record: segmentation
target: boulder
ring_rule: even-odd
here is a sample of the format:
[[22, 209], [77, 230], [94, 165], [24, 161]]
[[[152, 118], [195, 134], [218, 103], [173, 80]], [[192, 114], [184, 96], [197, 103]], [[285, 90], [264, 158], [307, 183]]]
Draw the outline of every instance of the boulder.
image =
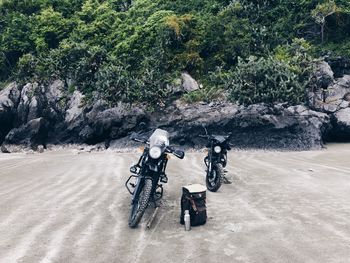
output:
[[334, 81], [334, 74], [331, 68], [327, 62], [322, 61], [318, 63], [315, 71], [313, 75], [313, 81], [308, 93], [308, 102], [310, 107], [315, 110], [320, 111], [324, 111], [325, 100], [327, 95], [327, 90], [329, 86], [333, 85]]
[[334, 82], [334, 85], [328, 87], [327, 91], [326, 91], [324, 100], [323, 105], [323, 110], [324, 112], [333, 113], [340, 110], [348, 107], [349, 105], [349, 101], [347, 101], [347, 96], [350, 92], [350, 75], [346, 75]]
[[3, 144], [4, 146], [13, 144], [16, 145], [22, 145], [29, 148], [36, 150], [39, 145], [46, 145], [47, 136], [48, 132], [48, 126], [47, 121], [43, 118], [39, 118], [28, 121], [28, 123], [24, 124], [17, 128], [12, 129], [7, 135]]
[[67, 105], [67, 108], [65, 116], [65, 121], [67, 124], [71, 124], [80, 120], [83, 114], [83, 109], [84, 109], [82, 104], [84, 97], [84, 96], [81, 92], [76, 90], [74, 92]]
[[[65, 97], [64, 87], [64, 83], [60, 80], [54, 80], [50, 85], [49, 84], [45, 90], [44, 88], [45, 95], [47, 99], [48, 102], [52, 105], [58, 106], [60, 107], [61, 106], [59, 102]], [[65, 108], [61, 107], [62, 110]]]
[[37, 96], [38, 90], [38, 84], [36, 83], [28, 83], [22, 88], [20, 97], [20, 101], [17, 110], [17, 117], [18, 124], [24, 124], [33, 119], [37, 118], [39, 114], [39, 108]]
[[182, 86], [184, 91], [189, 92], [197, 90], [200, 88], [199, 85], [196, 80], [191, 77], [188, 73], [184, 72], [181, 74], [182, 82]]
[[314, 76], [316, 79], [316, 83], [319, 88], [326, 88], [332, 84], [334, 80], [334, 74], [330, 66], [327, 62], [323, 61], [317, 64], [317, 68], [314, 74]]
[[64, 120], [66, 112], [66, 108], [68, 100], [63, 81], [58, 80], [54, 80], [51, 84], [47, 86], [42, 88], [41, 95], [42, 104], [44, 109], [44, 113], [46, 118], [54, 122]]
[[346, 108], [340, 110], [333, 114], [332, 119], [333, 125], [333, 129], [331, 135], [331, 139], [334, 141], [350, 141], [350, 108]]
[[104, 110], [95, 114], [93, 120], [90, 113], [89, 118], [89, 125], [92, 129], [94, 134], [92, 140], [96, 142], [104, 140], [111, 140], [123, 137], [136, 128], [140, 122], [146, 118], [146, 115], [144, 107], [140, 106], [124, 104], [125, 103], [119, 103], [119, 106]]
[[17, 118], [16, 113], [18, 102], [19, 104], [20, 92], [16, 83], [11, 83], [6, 87], [2, 90], [0, 92], [0, 145], [4, 139], [6, 135], [13, 127], [16, 118]]
[[336, 80], [330, 85], [325, 88], [321, 89], [316, 89], [312, 92], [309, 93], [309, 103], [311, 108], [318, 111], [329, 113], [334, 113], [342, 109], [349, 107], [350, 89], [350, 75], [344, 75], [343, 77]]

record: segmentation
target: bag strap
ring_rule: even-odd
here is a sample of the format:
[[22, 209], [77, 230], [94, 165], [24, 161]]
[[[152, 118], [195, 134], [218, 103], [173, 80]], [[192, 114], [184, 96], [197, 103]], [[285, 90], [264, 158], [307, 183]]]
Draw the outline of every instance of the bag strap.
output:
[[186, 200], [187, 198], [190, 202], [194, 211], [197, 213], [198, 213], [198, 210], [194, 201], [193, 198], [189, 197], [186, 197]]

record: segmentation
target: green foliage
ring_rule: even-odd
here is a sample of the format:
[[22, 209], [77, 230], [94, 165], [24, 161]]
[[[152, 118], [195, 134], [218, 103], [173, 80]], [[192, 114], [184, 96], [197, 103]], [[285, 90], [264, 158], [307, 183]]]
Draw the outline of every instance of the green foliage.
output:
[[319, 47], [318, 52], [321, 53], [326, 54], [330, 54], [333, 56], [345, 56], [349, 58], [350, 56], [350, 42], [348, 41], [341, 41], [343, 42], [332, 43], [328, 43], [321, 47]]
[[212, 75], [212, 81], [218, 85], [230, 91], [230, 99], [235, 102], [242, 104], [260, 103], [289, 102], [292, 104], [303, 102], [305, 95], [305, 91], [310, 79], [310, 75], [314, 64], [312, 59], [307, 53], [310, 48], [310, 44], [302, 39], [294, 39], [291, 45], [278, 46], [270, 56], [257, 58], [251, 55], [247, 60], [239, 59], [237, 67], [233, 70], [224, 72], [220, 69]]
[[[27, 1], [14, 0], [1, 0], [0, 5], [0, 81], [5, 81], [12, 78], [22, 82], [34, 80], [43, 82], [58, 78], [64, 81], [68, 89], [77, 88], [89, 97], [96, 91], [113, 105], [121, 100], [130, 102], [143, 101], [153, 104], [164, 104], [168, 98], [167, 84], [182, 71], [186, 71], [206, 85], [207, 88], [185, 95], [187, 101], [210, 100], [223, 90], [228, 89], [233, 92], [231, 97], [246, 103], [258, 101], [258, 95], [268, 93], [261, 101], [283, 100], [301, 101], [301, 97], [288, 91], [291, 86], [296, 87], [296, 81], [303, 88], [308, 75], [311, 60], [308, 54], [316, 56], [332, 51], [338, 55], [349, 55], [350, 25], [350, 2], [346, 0], [259, 1], [243, 0], [194, 0], [185, 2], [180, 0], [46, 0]], [[236, 72], [247, 73], [246, 83], [250, 83], [254, 75], [246, 65], [256, 65], [259, 69], [258, 75], [261, 91], [245, 88], [248, 84], [242, 84], [242, 89], [238, 88], [236, 93], [232, 91]], [[276, 83], [271, 83], [267, 78], [263, 78], [263, 72], [271, 74]], [[288, 76], [288, 82], [278, 75], [278, 69]], [[264, 83], [274, 90], [273, 94], [265, 87], [261, 88]], [[309, 41], [299, 40], [292, 40], [302, 37]], [[252, 99], [246, 99], [251, 91]], [[287, 86], [279, 89], [278, 84]], [[282, 92], [288, 95], [275, 95]], [[242, 91], [240, 100], [238, 91]]]
[[52, 49], [48, 56], [42, 57], [41, 62], [37, 71], [42, 72], [42, 77], [46, 79], [54, 78], [58, 78], [64, 81], [68, 87], [69, 83], [78, 87], [83, 92], [91, 93], [94, 89], [96, 81], [95, 74], [106, 59], [106, 50], [98, 46], [90, 46], [85, 43], [75, 43], [65, 42], [57, 49]]
[[242, 6], [238, 3], [231, 3], [230, 5], [223, 9], [215, 16], [210, 17], [207, 22], [205, 31], [203, 49], [201, 53], [207, 61], [209, 68], [207, 69], [213, 69], [218, 66], [229, 67], [235, 64], [239, 56], [246, 57], [250, 52], [250, 48], [252, 44], [252, 28], [250, 28], [249, 21], [247, 18], [240, 18], [239, 16], [242, 10]]
[[325, 23], [325, 18], [333, 14], [338, 11], [338, 8], [335, 2], [333, 1], [326, 1], [328, 2], [321, 3], [316, 6], [316, 8], [311, 11], [311, 13], [314, 20], [315, 18], [316, 23], [320, 24], [320, 25]]
[[148, 102], [153, 105], [163, 105], [165, 99], [168, 95], [168, 91], [166, 87], [167, 80], [165, 76], [166, 74], [159, 64], [159, 61], [151, 57], [146, 59], [141, 63], [139, 72], [134, 72], [129, 70], [129, 66], [125, 66], [121, 62], [115, 61], [115, 58], [104, 65], [101, 68], [95, 75], [97, 79], [96, 85], [97, 89], [104, 99], [112, 103], [116, 103], [119, 101], [131, 102], [136, 101]]
[[216, 99], [220, 98], [224, 98], [223, 95], [224, 90], [220, 89], [219, 89], [216, 87], [206, 87], [208, 88], [204, 88], [185, 94], [183, 98], [185, 102], [191, 103], [198, 102], [209, 102]]
[[35, 45], [37, 52], [44, 52], [50, 49], [54, 49], [58, 47], [61, 40], [67, 37], [71, 29], [70, 22], [66, 19], [65, 19], [61, 13], [57, 12], [51, 7], [43, 9], [39, 14], [35, 16], [32, 22], [35, 26], [32, 31], [31, 37]]
[[37, 80], [36, 75], [37, 64], [38, 62], [36, 58], [36, 57], [31, 54], [25, 54], [20, 58], [17, 66], [16, 77], [18, 79], [24, 82], [32, 80]]
[[299, 77], [287, 63], [276, 59], [272, 57], [263, 58], [249, 57], [248, 61], [239, 60], [238, 64], [235, 70], [226, 76], [225, 85], [231, 91], [230, 98], [233, 101], [242, 104], [249, 104], [262, 102], [266, 103], [283, 102], [287, 101], [293, 103], [298, 103], [303, 102], [305, 86], [300, 81]]
[[10, 83], [6, 81], [4, 82], [0, 82], [0, 91], [6, 87], [8, 87], [6, 86]]

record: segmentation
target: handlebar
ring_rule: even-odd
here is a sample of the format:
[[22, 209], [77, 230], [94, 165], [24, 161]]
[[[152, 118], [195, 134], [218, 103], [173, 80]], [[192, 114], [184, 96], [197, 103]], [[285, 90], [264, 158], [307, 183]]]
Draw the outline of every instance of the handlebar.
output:
[[[166, 146], [165, 151], [165, 152], [170, 153], [171, 153], [177, 157], [181, 159], [183, 159], [185, 155], [184, 151], [179, 150], [174, 148], [175, 147], [170, 146]], [[147, 144], [148, 146], [149, 144], [148, 140], [136, 138], [130, 138], [134, 141]]]
[[[216, 135], [212, 135], [208, 134], [206, 135], [198, 135], [198, 137], [205, 138], [212, 138]], [[233, 134], [234, 133], [230, 132], [225, 136], [228, 136], [229, 139]]]
[[171, 153], [180, 159], [183, 159], [185, 155], [185, 152], [181, 150], [175, 149], [174, 147], [168, 146], [166, 148], [166, 152]]

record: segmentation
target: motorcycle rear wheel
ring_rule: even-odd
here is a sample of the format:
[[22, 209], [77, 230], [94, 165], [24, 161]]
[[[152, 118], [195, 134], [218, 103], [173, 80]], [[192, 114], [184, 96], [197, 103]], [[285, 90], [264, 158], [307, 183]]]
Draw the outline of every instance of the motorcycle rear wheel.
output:
[[131, 212], [129, 220], [129, 227], [134, 228], [138, 225], [148, 205], [150, 199], [153, 183], [151, 179], [150, 178], [146, 178], [144, 184], [144, 185], [139, 195], [139, 197], [137, 201], [135, 201], [131, 208]]
[[222, 181], [223, 171], [223, 167], [221, 163], [217, 163], [219, 164], [214, 165], [210, 175], [207, 174], [206, 179], [206, 185], [208, 190], [212, 192], [216, 192], [221, 187]]

